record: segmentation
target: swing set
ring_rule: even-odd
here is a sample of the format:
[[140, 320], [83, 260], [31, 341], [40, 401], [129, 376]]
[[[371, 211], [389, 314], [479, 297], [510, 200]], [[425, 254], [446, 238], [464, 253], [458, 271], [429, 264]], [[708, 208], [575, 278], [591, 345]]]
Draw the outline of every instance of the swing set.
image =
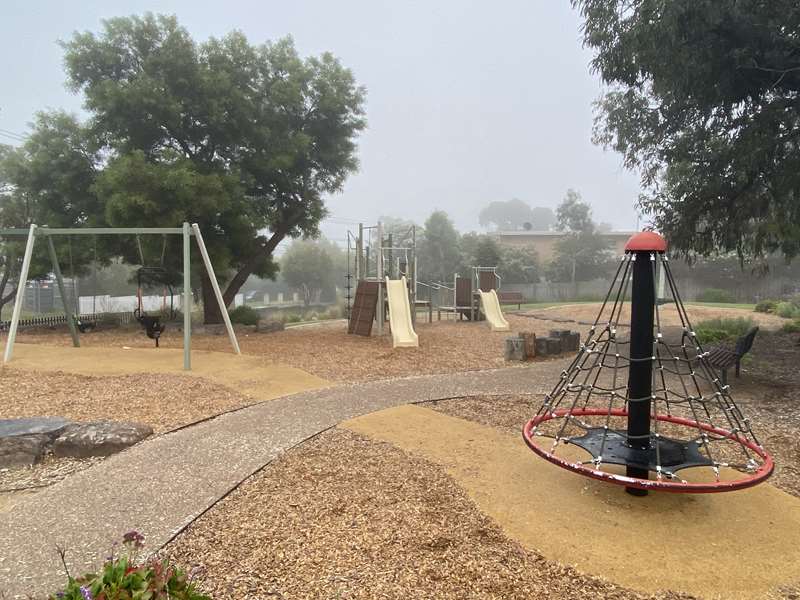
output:
[[[194, 237], [210, 281], [235, 354], [241, 353], [199, 226], [184, 222], [181, 228], [48, 228], [31, 224], [28, 229], [0, 229], [0, 236], [26, 236], [27, 240], [19, 280], [19, 288], [23, 290], [28, 278], [36, 238], [45, 238], [61, 298], [68, 298], [58, 258], [53, 241], [53, 236], [98, 235], [136, 235], [142, 266], [137, 272], [137, 307], [134, 311], [134, 316], [158, 348], [158, 341], [166, 326], [162, 320], [164, 315], [149, 314], [144, 310], [142, 289], [145, 284], [157, 283], [164, 288], [162, 311], [172, 321], [177, 315], [174, 305], [174, 294], [163, 264], [166, 247], [166, 240], [168, 235], [181, 235], [183, 242], [183, 288], [182, 293], [184, 370], [191, 370], [191, 319], [192, 305], [190, 257], [191, 238]], [[145, 265], [139, 235], [163, 235], [164, 241], [160, 267], [149, 267]], [[73, 289], [75, 312], [70, 314], [71, 309], [64, 301], [64, 310], [74, 347], [80, 347], [79, 335], [95, 328], [96, 322], [80, 321], [77, 296]], [[22, 308], [24, 294], [18, 293], [15, 299], [10, 326], [2, 362], [7, 363], [11, 360]], [[74, 276], [70, 244], [70, 267]], [[167, 312], [167, 290], [169, 294], [169, 308]], [[95, 270], [97, 256], [95, 242]]]

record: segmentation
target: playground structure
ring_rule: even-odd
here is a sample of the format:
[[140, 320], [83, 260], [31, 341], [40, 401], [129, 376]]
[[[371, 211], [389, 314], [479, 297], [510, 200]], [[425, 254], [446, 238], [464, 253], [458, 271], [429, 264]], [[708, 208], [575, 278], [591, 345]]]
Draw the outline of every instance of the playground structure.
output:
[[[443, 312], [452, 313], [472, 321], [485, 319], [493, 331], [507, 331], [511, 329], [503, 315], [497, 292], [502, 280], [495, 267], [475, 266], [468, 278], [455, 274], [452, 288], [442, 283], [419, 282], [416, 247], [416, 226], [412, 225], [399, 237], [410, 240], [406, 246], [396, 245], [393, 234], [385, 235], [383, 223], [372, 226], [359, 225], [357, 234], [348, 230], [346, 291], [345, 295], [349, 320], [348, 333], [371, 336], [373, 319], [377, 324], [377, 334], [382, 336], [387, 313], [391, 323], [394, 347], [418, 346], [418, 337], [414, 329], [418, 308], [427, 309], [430, 322], [433, 314], [432, 292], [452, 294], [452, 305], [437, 305], [439, 321]], [[420, 285], [428, 290], [429, 298], [423, 301], [419, 296]], [[406, 291], [401, 304], [400, 285], [401, 280]], [[352, 294], [354, 279], [356, 283], [356, 294]], [[390, 284], [393, 291], [390, 299], [388, 290]]]
[[[349, 321], [348, 333], [371, 336], [373, 320], [377, 322], [377, 334], [382, 336], [387, 315], [392, 326], [393, 347], [418, 347], [418, 336], [414, 330], [417, 308], [421, 306], [430, 309], [430, 302], [417, 302], [417, 285], [416, 225], [411, 225], [402, 237], [410, 240], [406, 246], [394, 245], [394, 234], [384, 235], [383, 224], [379, 222], [373, 226], [359, 225], [357, 234], [348, 231], [347, 240], [348, 272], [346, 278], [346, 298]], [[355, 296], [351, 295], [353, 279], [357, 282]]]
[[465, 318], [471, 321], [486, 320], [492, 331], [510, 331], [510, 326], [503, 315], [497, 291], [501, 288], [502, 279], [497, 272], [497, 267], [476, 266], [471, 268], [471, 275], [466, 277], [455, 274], [451, 291], [453, 300], [451, 305], [443, 305], [436, 308], [440, 320], [442, 312], [458, 315], [459, 320]]
[[[747, 419], [732, 399], [729, 386], [718, 378], [692, 327], [669, 268], [664, 238], [650, 231], [632, 236], [607, 295], [581, 349], [534, 416], [523, 428], [524, 440], [536, 454], [558, 466], [581, 475], [624, 486], [630, 494], [640, 496], [651, 490], [684, 493], [721, 492], [751, 487], [767, 479], [774, 469], [773, 458], [762, 448]], [[681, 320], [680, 339], [675, 341], [662, 327], [656, 289], [659, 275], [671, 294]], [[626, 340], [621, 330], [628, 318], [630, 329]], [[630, 307], [626, 310], [625, 302], [630, 294]]]
[[[223, 318], [234, 353], [240, 354], [239, 344], [229, 318], [207, 249], [198, 224], [183, 223], [182, 228], [48, 228], [31, 224], [28, 229], [0, 229], [0, 236], [26, 236], [25, 250], [19, 280], [21, 289], [25, 289], [36, 239], [45, 237], [55, 277], [63, 300], [68, 297], [53, 239], [54, 236], [99, 235], [136, 235], [154, 235], [181, 235], [183, 240], [183, 370], [191, 370], [191, 310], [192, 304], [191, 281], [191, 238], [194, 237]], [[165, 327], [158, 316], [145, 314], [141, 300], [142, 270], [137, 274], [139, 290], [139, 304], [134, 316], [144, 327], [148, 336], [157, 342]], [[80, 347], [79, 332], [84, 333], [90, 329], [82, 320], [77, 301], [75, 297], [72, 308], [67, 301], [63, 303], [66, 323], [69, 329], [74, 348]], [[24, 294], [18, 293], [15, 299], [4, 354], [3, 362], [7, 364], [11, 360], [20, 320]], [[170, 290], [170, 312], [174, 314], [173, 295]]]

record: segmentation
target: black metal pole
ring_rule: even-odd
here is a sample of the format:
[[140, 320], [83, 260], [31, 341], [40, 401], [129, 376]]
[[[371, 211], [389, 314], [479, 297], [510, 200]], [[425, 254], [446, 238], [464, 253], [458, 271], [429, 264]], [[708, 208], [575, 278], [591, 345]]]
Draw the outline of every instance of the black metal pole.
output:
[[[652, 382], [653, 329], [655, 300], [655, 285], [649, 251], [636, 251], [634, 259], [631, 302], [630, 359], [628, 386], [628, 421], [627, 425], [628, 443], [631, 447], [647, 451], [650, 446], [650, 422]], [[626, 476], [642, 479], [649, 478], [649, 469], [628, 465], [626, 469]], [[626, 491], [632, 495], [645, 496], [647, 491], [636, 488], [626, 487]]]

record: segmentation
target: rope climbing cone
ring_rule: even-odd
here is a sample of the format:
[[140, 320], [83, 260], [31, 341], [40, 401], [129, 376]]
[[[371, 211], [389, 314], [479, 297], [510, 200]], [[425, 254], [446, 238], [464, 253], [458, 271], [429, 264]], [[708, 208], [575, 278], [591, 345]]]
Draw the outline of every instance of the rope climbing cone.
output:
[[[758, 441], [749, 422], [731, 397], [729, 385], [721, 383], [692, 327], [669, 267], [664, 237], [652, 232], [642, 232], [631, 237], [600, 311], [577, 354], [531, 420], [522, 428], [526, 444], [538, 455], [563, 468], [596, 479], [625, 486], [630, 494], [643, 495], [649, 490], [689, 493], [720, 492], [746, 488], [764, 481], [773, 472], [774, 462]], [[663, 306], [673, 303], [681, 325], [673, 331], [662, 324]]]

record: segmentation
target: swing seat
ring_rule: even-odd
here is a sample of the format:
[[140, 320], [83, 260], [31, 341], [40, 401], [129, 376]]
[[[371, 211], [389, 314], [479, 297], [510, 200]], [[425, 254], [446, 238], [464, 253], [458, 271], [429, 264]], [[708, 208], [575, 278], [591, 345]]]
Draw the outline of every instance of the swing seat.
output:
[[144, 313], [137, 308], [134, 312], [134, 316], [145, 331], [148, 338], [155, 340], [156, 343], [156, 347], [159, 347], [159, 339], [161, 335], [166, 329], [166, 325], [161, 322], [161, 317], [159, 316], [148, 315]]
[[83, 320], [79, 317], [75, 315], [74, 320], [76, 326], [81, 333], [86, 333], [93, 332], [97, 326], [97, 322], [92, 320]]

